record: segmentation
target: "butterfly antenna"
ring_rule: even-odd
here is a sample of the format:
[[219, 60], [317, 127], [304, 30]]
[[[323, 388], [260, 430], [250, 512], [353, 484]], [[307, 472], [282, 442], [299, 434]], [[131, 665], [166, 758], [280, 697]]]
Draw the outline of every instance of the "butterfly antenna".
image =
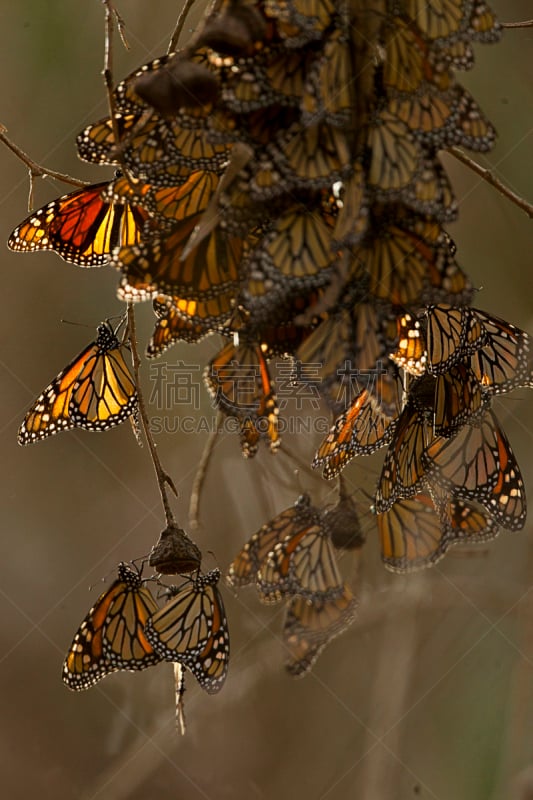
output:
[[94, 325], [90, 325], [85, 323], [82, 323], [77, 321], [73, 321], [62, 318], [60, 320], [61, 323], [76, 326], [87, 328], [94, 330]]

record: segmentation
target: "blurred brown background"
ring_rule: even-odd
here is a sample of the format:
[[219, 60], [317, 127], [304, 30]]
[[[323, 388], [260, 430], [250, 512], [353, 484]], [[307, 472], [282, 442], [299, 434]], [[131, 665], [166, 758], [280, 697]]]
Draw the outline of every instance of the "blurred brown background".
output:
[[[116, 276], [111, 269], [81, 270], [48, 253], [19, 255], [3, 250], [4, 313], [1, 318], [0, 359], [2, 410], [2, 531], [0, 688], [1, 692], [0, 757], [3, 798], [130, 800], [185, 798], [275, 798], [485, 800], [533, 798], [533, 619], [531, 527], [464, 554], [453, 552], [433, 570], [406, 578], [385, 573], [380, 564], [373, 520], [367, 515], [368, 541], [358, 564], [349, 555], [341, 563], [361, 601], [358, 622], [326, 650], [310, 676], [295, 682], [283, 673], [279, 610], [261, 607], [252, 589], [235, 598], [223, 588], [232, 634], [232, 660], [226, 687], [217, 697], [204, 694], [189, 675], [185, 704], [189, 732], [183, 740], [175, 734], [172, 668], [165, 664], [138, 674], [114, 674], [86, 693], [70, 693], [60, 681], [62, 658], [75, 630], [118, 562], [146, 554], [164, 524], [148, 450], [138, 448], [126, 424], [102, 436], [79, 432], [63, 434], [22, 450], [15, 433], [31, 400], [92, 337], [92, 330], [60, 324], [63, 318], [93, 326], [122, 309], [115, 297]], [[78, 162], [73, 137], [83, 126], [107, 113], [102, 80], [103, 8], [97, 0], [82, 2], [20, 0], [0, 8], [0, 72], [3, 84], [1, 120], [11, 137], [40, 164], [95, 181], [113, 174]], [[533, 332], [532, 260], [533, 222], [455, 160], [447, 158], [461, 206], [461, 221], [449, 229], [457, 243], [459, 260], [482, 290], [476, 304]], [[218, 443], [207, 481], [198, 540], [208, 565], [224, 567], [258, 526], [295, 500], [302, 486], [318, 500], [334, 501], [334, 488], [305, 471], [293, 479], [294, 465], [283, 453], [274, 458], [264, 451], [250, 464], [241, 459], [237, 437], [225, 437]], [[500, 138], [490, 157], [478, 156], [519, 193], [533, 201], [533, 33], [531, 29], [507, 31], [500, 46], [478, 47], [476, 69], [462, 77], [497, 128]], [[131, 52], [116, 47], [115, 78], [164, 52], [181, 3], [122, 0], [119, 7], [127, 23]], [[159, 436], [159, 451], [181, 494], [173, 507], [185, 524], [191, 484], [207, 435]], [[530, 489], [533, 485], [533, 421], [531, 394], [521, 390], [495, 403]], [[25, 167], [6, 149], [1, 150], [0, 240], [26, 215], [28, 184]], [[163, 359], [202, 365], [218, 347], [216, 336], [196, 347], [176, 346]], [[351, 485], [374, 489], [379, 460], [352, 465], [346, 473]], [[526, 0], [493, 2], [503, 21], [531, 18], [532, 5]], [[35, 207], [71, 190], [57, 182], [36, 182]], [[148, 304], [138, 309], [139, 335], [144, 347], [153, 323]], [[309, 462], [319, 436], [286, 443]], [[149, 364], [143, 372], [147, 393], [151, 389]], [[213, 414], [202, 388], [202, 411]]]

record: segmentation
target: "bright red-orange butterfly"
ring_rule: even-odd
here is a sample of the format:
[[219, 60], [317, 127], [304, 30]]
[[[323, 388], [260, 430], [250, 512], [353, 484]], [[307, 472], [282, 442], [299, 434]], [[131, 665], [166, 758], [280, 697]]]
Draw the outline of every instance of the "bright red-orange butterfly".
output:
[[14, 229], [8, 240], [9, 249], [20, 252], [31, 252], [39, 250], [53, 250], [65, 260], [83, 267], [96, 267], [108, 263], [113, 247], [139, 244], [141, 237], [141, 232], [148, 215], [140, 206], [128, 203], [116, 203], [102, 198], [102, 194], [110, 184], [105, 182], [91, 185], [58, 198], [30, 215]]

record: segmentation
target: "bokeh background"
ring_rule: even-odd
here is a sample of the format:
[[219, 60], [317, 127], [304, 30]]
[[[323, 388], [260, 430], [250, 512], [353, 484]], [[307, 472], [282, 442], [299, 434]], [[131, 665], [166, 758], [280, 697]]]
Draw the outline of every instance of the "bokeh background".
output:
[[[117, 278], [111, 269], [81, 270], [48, 253], [18, 255], [4, 250], [2, 260], [3, 313], [0, 318], [1, 435], [0, 654], [0, 768], [3, 798], [102, 800], [283, 798], [481, 800], [533, 798], [533, 525], [476, 549], [451, 552], [435, 569], [409, 577], [390, 575], [380, 565], [375, 523], [368, 511], [361, 517], [369, 539], [361, 554], [344, 557], [342, 567], [360, 601], [358, 621], [326, 650], [309, 676], [296, 682], [284, 674], [279, 610], [261, 607], [252, 588], [235, 597], [223, 588], [232, 634], [232, 661], [225, 689], [213, 698], [202, 692], [190, 675], [184, 702], [189, 731], [183, 739], [175, 733], [172, 667], [165, 664], [138, 674], [116, 673], [86, 693], [70, 693], [61, 682], [61, 663], [76, 628], [118, 563], [147, 553], [163, 527], [163, 515], [147, 449], [138, 447], [127, 424], [100, 436], [81, 432], [63, 434], [22, 450], [15, 433], [31, 401], [63, 366], [91, 340], [96, 324], [122, 309], [114, 294]], [[82, 127], [107, 113], [103, 85], [103, 8], [100, 2], [18, 0], [0, 7], [0, 69], [2, 92], [0, 119], [11, 138], [37, 162], [95, 182], [113, 174], [78, 162], [73, 138]], [[295, 455], [260, 453], [252, 463], [242, 460], [237, 437], [219, 436], [207, 477], [197, 540], [205, 555], [205, 565], [225, 568], [247, 537], [307, 489], [317, 501], [334, 502], [336, 489], [302, 467], [295, 477], [295, 459], [308, 463], [321, 435], [286, 439], [286, 449]], [[460, 203], [460, 222], [450, 227], [461, 263], [481, 289], [476, 304], [533, 332], [533, 221], [450, 156], [446, 159]], [[500, 133], [493, 153], [476, 158], [528, 199], [533, 200], [533, 30], [507, 30], [500, 45], [476, 48], [476, 68], [462, 77]], [[118, 6], [126, 21], [130, 53], [116, 44], [115, 79], [164, 52], [181, 4], [165, 0], [122, 0]], [[159, 454], [181, 493], [173, 508], [185, 527], [192, 481], [208, 434], [158, 436]], [[530, 392], [520, 390], [495, 403], [530, 489], [533, 485], [533, 412]], [[6, 149], [1, 149], [0, 240], [27, 214], [28, 170]], [[195, 347], [177, 345], [162, 358], [170, 364], [202, 365], [220, 346], [215, 336]], [[373, 491], [381, 458], [351, 465], [345, 473], [350, 486]], [[532, 17], [529, 0], [499, 0], [492, 5], [505, 22]], [[59, 182], [36, 180], [35, 208], [71, 189]], [[154, 321], [149, 303], [138, 310], [139, 339], [144, 346]], [[156, 380], [148, 362], [142, 374], [148, 396]], [[188, 36], [205, 2], [199, 0], [184, 30]], [[202, 387], [200, 413], [215, 416]], [[62, 325], [62, 318], [91, 327]]]

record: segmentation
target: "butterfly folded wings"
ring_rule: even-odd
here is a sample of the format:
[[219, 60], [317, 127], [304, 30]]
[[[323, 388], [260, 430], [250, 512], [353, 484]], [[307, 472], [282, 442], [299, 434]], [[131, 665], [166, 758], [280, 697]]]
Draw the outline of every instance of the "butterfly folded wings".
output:
[[161, 659], [144, 636], [144, 626], [149, 616], [158, 610], [157, 604], [147, 587], [143, 585], [140, 575], [124, 564], [119, 564], [117, 578], [106, 591], [102, 593], [81, 624], [66, 655], [63, 667], [63, 681], [71, 690], [80, 691], [88, 689], [107, 675], [118, 670], [138, 671], [158, 663]]
[[191, 671], [202, 688], [209, 694], [216, 694], [222, 687], [226, 679], [230, 651], [228, 626], [223, 601], [217, 586], [220, 576], [219, 570], [215, 569], [177, 589], [172, 600], [148, 619], [144, 629], [147, 640], [164, 660], [178, 662]]

